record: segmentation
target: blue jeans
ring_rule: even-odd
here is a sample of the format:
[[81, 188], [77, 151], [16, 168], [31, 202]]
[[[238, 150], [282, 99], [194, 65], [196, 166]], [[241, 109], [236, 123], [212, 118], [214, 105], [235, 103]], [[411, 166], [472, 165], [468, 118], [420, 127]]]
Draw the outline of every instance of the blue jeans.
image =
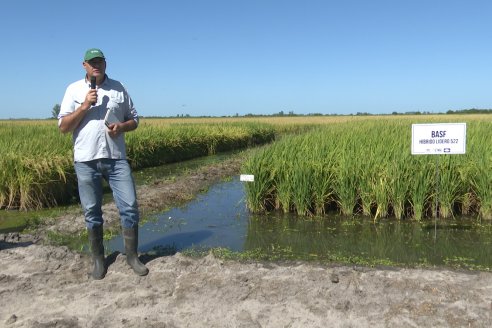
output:
[[113, 196], [119, 212], [121, 220], [121, 224], [123, 228], [132, 228], [138, 225], [139, 215], [134, 181], [132, 176], [130, 167], [127, 160], [99, 159], [86, 162], [75, 162], [74, 165], [78, 180], [78, 190], [87, 228], [92, 229], [103, 224], [102, 209], [102, 200], [103, 192], [102, 179], [104, 178], [109, 184], [113, 192]]

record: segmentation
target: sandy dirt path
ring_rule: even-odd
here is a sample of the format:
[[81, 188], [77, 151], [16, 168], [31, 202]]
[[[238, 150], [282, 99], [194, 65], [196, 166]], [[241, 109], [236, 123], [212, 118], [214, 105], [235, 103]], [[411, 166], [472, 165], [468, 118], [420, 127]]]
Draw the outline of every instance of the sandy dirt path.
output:
[[0, 327], [249, 327], [490, 327], [492, 310], [492, 273], [469, 273], [440, 270], [392, 269], [383, 270], [342, 266], [324, 266], [299, 262], [279, 264], [265, 263], [241, 263], [216, 259], [212, 255], [199, 259], [186, 258], [180, 254], [152, 259], [147, 264], [151, 272], [145, 277], [137, 277], [126, 264], [124, 255], [119, 254], [109, 268], [107, 276], [102, 281], [93, 281], [88, 277], [89, 259], [66, 248], [40, 245], [18, 246], [9, 242], [9, 247], [0, 251], [1, 272], [0, 277]]
[[[70, 233], [83, 229], [83, 220], [80, 214], [72, 214], [50, 221], [34, 235], [10, 234], [0, 235], [0, 327], [257, 327], [492, 327], [492, 273], [390, 268], [376, 269], [353, 266], [330, 266], [304, 262], [276, 263], [223, 261], [210, 255], [199, 259], [188, 258], [180, 254], [153, 258], [142, 256], [151, 273], [144, 277], [136, 276], [126, 264], [124, 255], [118, 254], [110, 260], [107, 276], [101, 281], [90, 280], [88, 273], [91, 267], [88, 257], [65, 248], [43, 244], [47, 230]], [[222, 177], [236, 173], [239, 163], [230, 162], [208, 168], [171, 182], [162, 182], [139, 189], [142, 211], [153, 211], [155, 204], [185, 200]], [[109, 204], [104, 207], [109, 225], [118, 223], [114, 205]]]

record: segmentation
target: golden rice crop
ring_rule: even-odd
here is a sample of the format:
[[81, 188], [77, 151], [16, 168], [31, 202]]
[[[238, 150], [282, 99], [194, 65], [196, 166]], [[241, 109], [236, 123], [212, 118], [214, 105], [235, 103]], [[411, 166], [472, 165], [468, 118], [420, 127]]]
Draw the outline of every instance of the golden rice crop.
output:
[[[77, 196], [76, 181], [73, 166], [73, 156], [71, 136], [60, 134], [54, 120], [49, 121], [0, 121], [0, 208], [12, 208], [27, 209], [51, 206], [69, 201]], [[126, 135], [129, 161], [134, 169], [164, 164], [246, 147], [271, 141], [275, 138], [275, 128], [265, 123], [241, 122], [231, 123], [211, 123], [201, 124], [195, 123], [157, 124], [151, 121], [142, 120], [139, 129]]]

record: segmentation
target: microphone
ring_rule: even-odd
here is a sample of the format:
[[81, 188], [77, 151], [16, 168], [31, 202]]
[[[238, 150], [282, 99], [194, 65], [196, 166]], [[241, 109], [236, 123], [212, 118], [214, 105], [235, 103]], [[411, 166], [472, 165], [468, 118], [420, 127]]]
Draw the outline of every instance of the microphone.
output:
[[[91, 78], [90, 84], [90, 88], [92, 89], [96, 89], [96, 78], [97, 77], [93, 76]], [[96, 103], [97, 102], [93, 102], [92, 105], [94, 106]]]

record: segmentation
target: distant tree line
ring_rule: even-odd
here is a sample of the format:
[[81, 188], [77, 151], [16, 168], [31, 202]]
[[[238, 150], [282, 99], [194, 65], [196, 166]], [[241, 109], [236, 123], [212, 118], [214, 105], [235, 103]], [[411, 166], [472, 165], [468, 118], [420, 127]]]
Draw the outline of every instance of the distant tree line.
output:
[[492, 113], [492, 109], [479, 109], [472, 108], [472, 109], [459, 110], [457, 111], [449, 110], [445, 113], [448, 114], [488, 114]]
[[[255, 114], [249, 113], [244, 115], [244, 117], [266, 117], [270, 116], [273, 117], [280, 117], [287, 116], [291, 117], [296, 116], [343, 116], [347, 115], [352, 116], [352, 115], [359, 116], [386, 115], [389, 114], [374, 114], [366, 112], [358, 112], [355, 114], [327, 114], [317, 113], [301, 114], [297, 114], [293, 111], [286, 112], [282, 110], [278, 112], [271, 114]], [[449, 110], [444, 113], [434, 113], [426, 111], [411, 111], [407, 112], [399, 113], [395, 111], [390, 114], [393, 115], [433, 115], [440, 114], [438, 115], [453, 114], [492, 114], [492, 109], [482, 109], [470, 108], [472, 109], [454, 110]], [[51, 118], [57, 118], [60, 111], [60, 105], [56, 103], [52, 109], [52, 114]], [[210, 118], [215, 116], [192, 116], [189, 114], [178, 114], [174, 117], [179, 118], [204, 117], [203, 118], [209, 117]], [[241, 117], [237, 112], [233, 115], [229, 116], [220, 116], [223, 117]], [[166, 117], [168, 116], [144, 116], [150, 118], [159, 118]]]

